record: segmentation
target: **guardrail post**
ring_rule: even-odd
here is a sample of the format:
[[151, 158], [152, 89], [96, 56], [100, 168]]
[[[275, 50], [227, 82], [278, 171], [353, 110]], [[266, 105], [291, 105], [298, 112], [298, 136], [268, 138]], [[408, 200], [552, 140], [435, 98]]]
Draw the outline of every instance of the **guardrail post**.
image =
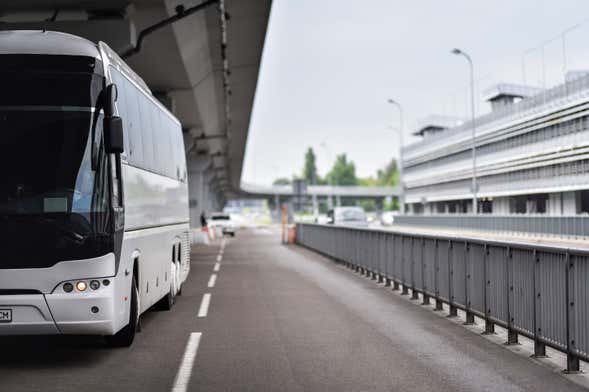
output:
[[363, 253], [364, 266], [365, 276], [370, 278], [371, 276], [371, 269], [369, 256], [370, 256], [369, 235], [368, 233], [363, 233], [363, 239], [364, 255]]
[[508, 335], [506, 345], [512, 345], [519, 344], [518, 337], [518, 333], [513, 328], [513, 322], [515, 321], [512, 312], [512, 308], [511, 304], [514, 299], [513, 297], [514, 295], [513, 276], [512, 272], [513, 256], [511, 247], [507, 247], [506, 260], [506, 269], [507, 277], [506, 281], [507, 299], [507, 311], [508, 315], [507, 320], [507, 327]]
[[536, 250], [533, 251], [534, 257], [534, 270], [532, 278], [533, 287], [533, 291], [535, 298], [533, 308], [534, 318], [533, 322], [534, 334], [534, 353], [531, 357], [538, 358], [542, 358], [546, 357], [546, 345], [540, 340], [542, 331], [540, 323], [541, 319], [541, 308], [540, 304], [541, 298], [541, 293], [538, 287], [540, 262], [540, 259]]
[[430, 297], [427, 293], [426, 274], [426, 263], [425, 261], [426, 257], [425, 246], [426, 242], [425, 238], [421, 238], [421, 253], [422, 275], [422, 290], [423, 298], [422, 305], [430, 305]]
[[451, 240], [448, 243], [448, 268], [449, 274], [448, 272], [449, 286], [449, 313], [448, 317], [457, 317], [458, 313], [457, 312], [458, 310], [454, 303], [454, 292], [453, 277], [454, 273], [453, 266], [453, 259], [452, 255], [453, 243]]
[[396, 241], [397, 235], [393, 234], [391, 236], [392, 245], [391, 249], [392, 249], [391, 255], [392, 261], [391, 269], [392, 283], [392, 290], [395, 291], [399, 290], [399, 286], [398, 279], [399, 281], [398, 269], [399, 259], [395, 256], [398, 254], [398, 250], [396, 246], [397, 242]]
[[384, 283], [385, 287], [391, 287], [391, 282], [390, 275], [391, 277], [390, 266], [391, 264], [389, 259], [391, 247], [391, 235], [387, 233], [383, 235], [383, 249], [382, 260], [384, 265], [384, 269], [383, 273]]
[[439, 285], [439, 254], [438, 256], [439, 243], [437, 237], [434, 241], [434, 271], [435, 299], [435, 306], [434, 311], [439, 311], [443, 310], [443, 302], [440, 298]]
[[485, 322], [485, 329], [484, 334], [495, 334], [495, 327], [494, 323], [490, 319], [491, 310], [489, 307], [488, 302], [489, 291], [491, 282], [488, 276], [487, 269], [488, 271], [489, 257], [490, 252], [488, 246], [489, 245], [485, 245], [484, 251], [483, 264], [484, 272], [483, 270], [485, 284], [484, 295]]
[[580, 372], [580, 364], [579, 357], [575, 354], [576, 350], [575, 334], [575, 313], [575, 301], [574, 258], [573, 259], [568, 251], [566, 257], [566, 299], [566, 325], [567, 347], [567, 367], [565, 372], [570, 373], [576, 373]]
[[386, 243], [385, 240], [384, 242], [385, 237], [384, 233], [379, 233], [378, 236], [378, 283], [384, 283], [384, 279], [383, 268], [382, 262], [384, 258], [384, 253], [385, 253], [383, 249]]
[[466, 319], [463, 325], [471, 325], [475, 324], [475, 318], [474, 313], [471, 312], [471, 302], [469, 298], [469, 288], [471, 280], [471, 273], [470, 268], [472, 263], [470, 261], [470, 244], [467, 242], [465, 242], [464, 260], [465, 266], [465, 295], [466, 315]]
[[407, 295], [409, 294], [406, 275], [405, 272], [405, 265], [406, 261], [405, 252], [405, 247], [406, 237], [402, 235], [401, 239], [402, 245], [401, 255], [402, 255], [401, 261], [402, 260], [401, 266], [402, 272], [402, 291], [401, 295]]
[[419, 299], [418, 293], [420, 293], [416, 290], [415, 273], [415, 263], [414, 244], [415, 238], [411, 236], [411, 247], [410, 251], [411, 259], [411, 283], [412, 295], [410, 299], [415, 300]]

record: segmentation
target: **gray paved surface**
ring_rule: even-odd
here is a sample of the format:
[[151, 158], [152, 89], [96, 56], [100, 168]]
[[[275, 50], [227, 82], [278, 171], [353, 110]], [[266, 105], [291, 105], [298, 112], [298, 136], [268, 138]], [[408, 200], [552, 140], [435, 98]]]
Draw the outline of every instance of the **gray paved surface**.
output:
[[[267, 229], [252, 231], [240, 231], [235, 240], [228, 240], [215, 288], [206, 288], [220, 247], [197, 247], [193, 253], [193, 271], [181, 297], [172, 312], [149, 312], [144, 319], [143, 328], [132, 349], [104, 349], [99, 339], [47, 337], [0, 338], [0, 391], [170, 391], [190, 332], [201, 332], [202, 336], [188, 389], [192, 391], [477, 391], [482, 390], [515, 391], [574, 391], [582, 389], [562, 376], [524, 357], [515, 354], [394, 294], [382, 287], [304, 249], [279, 246], [277, 235]], [[213, 294], [207, 318], [196, 318], [202, 295], [206, 292]]]

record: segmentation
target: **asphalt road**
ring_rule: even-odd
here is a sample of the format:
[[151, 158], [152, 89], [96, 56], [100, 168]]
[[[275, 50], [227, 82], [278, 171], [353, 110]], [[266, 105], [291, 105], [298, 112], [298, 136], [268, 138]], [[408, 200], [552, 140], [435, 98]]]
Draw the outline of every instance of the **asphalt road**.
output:
[[284, 247], [279, 244], [279, 236], [270, 229], [239, 231], [235, 239], [228, 239], [221, 255], [219, 245], [194, 247], [192, 255], [192, 273], [172, 312], [149, 312], [143, 318], [143, 328], [131, 349], [105, 349], [100, 339], [80, 337], [0, 337], [0, 391], [247, 391], [584, 391], [564, 376], [528, 358], [514, 353], [425, 308], [415, 304], [383, 287], [307, 250], [294, 246]]

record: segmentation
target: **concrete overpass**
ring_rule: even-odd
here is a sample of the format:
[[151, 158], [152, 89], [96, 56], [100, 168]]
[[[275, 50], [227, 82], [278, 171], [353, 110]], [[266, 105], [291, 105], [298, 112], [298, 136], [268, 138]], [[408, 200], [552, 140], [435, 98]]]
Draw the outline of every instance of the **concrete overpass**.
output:
[[[250, 118], [272, 0], [222, 0], [197, 12], [187, 15], [191, 8], [200, 4], [201, 0], [25, 0], [5, 0], [0, 7], [0, 29], [42, 29], [68, 32], [96, 41], [103, 40], [120, 53], [132, 54], [125, 59], [146, 82], [158, 98], [176, 114], [183, 126], [188, 162], [190, 190], [191, 221], [197, 222], [201, 211], [218, 209], [224, 204], [224, 200], [238, 193]], [[145, 37], [138, 48], [138, 38], [144, 30], [162, 22], [164, 26]], [[179, 19], [169, 25], [163, 21]], [[130, 53], [135, 48], [140, 49], [137, 53]]]
[[[317, 213], [318, 209], [318, 204], [322, 202], [321, 198], [327, 203], [328, 207], [333, 207], [335, 197], [335, 205], [341, 205], [341, 199], [372, 199], [380, 203], [389, 198], [397, 198], [399, 195], [399, 187], [376, 187], [354, 186], [341, 186], [309, 185], [307, 188], [307, 195], [312, 203], [314, 212]], [[243, 195], [247, 197], [274, 197], [274, 205], [278, 206], [283, 199], [289, 199], [294, 196], [293, 185], [262, 185], [242, 183], [241, 188]]]
[[[309, 185], [307, 188], [307, 195], [312, 196], [321, 196], [325, 197], [330, 196], [350, 197], [359, 198], [373, 198], [396, 197], [400, 194], [398, 187], [375, 187], [353, 186], [335, 186]], [[261, 185], [242, 183], [242, 191], [248, 194], [268, 196], [276, 195], [285, 196], [291, 196], [294, 194], [292, 185]]]

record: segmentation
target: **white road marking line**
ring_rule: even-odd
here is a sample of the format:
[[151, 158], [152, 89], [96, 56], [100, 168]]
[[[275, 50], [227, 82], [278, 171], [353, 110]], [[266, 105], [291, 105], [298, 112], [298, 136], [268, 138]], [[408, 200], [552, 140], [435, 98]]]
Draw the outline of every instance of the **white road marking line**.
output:
[[182, 361], [175, 378], [172, 392], [183, 392], [187, 391], [188, 386], [191, 376], [201, 337], [203, 333], [195, 332], [190, 335], [187, 343]]
[[222, 260], [222, 256], [220, 253], [217, 257], [217, 262], [220, 262]]
[[220, 268], [220, 264], [218, 261], [216, 264], [215, 262], [214, 268], [214, 272], [218, 272]]
[[208, 287], [211, 288], [215, 286], [217, 276], [216, 274], [212, 274], [208, 282]]
[[198, 317], [200, 318], [205, 317], [207, 316], [211, 298], [211, 294], [206, 292], [203, 296], [198, 313]]

